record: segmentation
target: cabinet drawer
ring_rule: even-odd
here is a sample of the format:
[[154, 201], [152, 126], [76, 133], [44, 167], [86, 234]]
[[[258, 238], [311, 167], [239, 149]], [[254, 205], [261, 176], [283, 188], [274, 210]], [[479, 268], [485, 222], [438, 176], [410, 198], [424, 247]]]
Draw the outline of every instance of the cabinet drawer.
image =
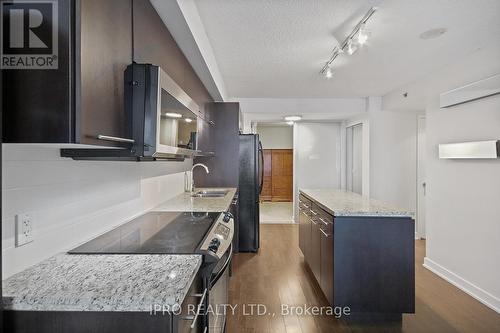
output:
[[303, 195], [299, 195], [299, 210], [303, 211], [306, 215], [311, 216], [311, 212], [310, 211], [312, 206], [312, 202], [304, 196]]

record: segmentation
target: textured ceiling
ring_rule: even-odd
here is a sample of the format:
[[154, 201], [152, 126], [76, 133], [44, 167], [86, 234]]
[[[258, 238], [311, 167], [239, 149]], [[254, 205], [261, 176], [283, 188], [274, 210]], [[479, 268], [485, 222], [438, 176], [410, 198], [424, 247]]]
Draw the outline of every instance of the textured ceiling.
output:
[[[350, 97], [379, 96], [421, 77], [491, 43], [498, 43], [500, 39], [500, 0], [387, 0], [383, 1], [353, 0], [196, 0], [198, 11], [212, 47], [229, 96], [234, 97], [267, 97], [271, 98], [290, 97]], [[370, 20], [367, 27], [372, 33], [367, 45], [352, 56], [343, 56], [335, 62], [336, 67], [333, 79], [327, 80], [318, 74], [337, 40], [343, 40], [371, 5], [377, 5], [379, 9]], [[445, 27], [448, 31], [438, 39], [423, 40], [418, 37], [424, 30]]]

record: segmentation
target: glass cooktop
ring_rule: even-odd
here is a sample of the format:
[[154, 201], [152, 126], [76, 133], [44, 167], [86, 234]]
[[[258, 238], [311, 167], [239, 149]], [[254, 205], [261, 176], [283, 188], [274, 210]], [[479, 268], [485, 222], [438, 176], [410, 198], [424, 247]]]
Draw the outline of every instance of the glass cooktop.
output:
[[68, 252], [72, 254], [114, 254], [194, 254], [212, 225], [221, 213], [195, 212], [150, 212], [135, 219], [100, 236]]

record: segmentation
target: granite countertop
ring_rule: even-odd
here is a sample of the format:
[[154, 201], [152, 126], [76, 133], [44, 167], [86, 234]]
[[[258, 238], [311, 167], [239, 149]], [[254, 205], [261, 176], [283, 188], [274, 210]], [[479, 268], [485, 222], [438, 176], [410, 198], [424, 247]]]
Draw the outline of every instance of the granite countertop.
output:
[[414, 217], [414, 212], [394, 207], [384, 202], [360, 195], [356, 193], [347, 191], [330, 189], [300, 189], [300, 192], [318, 203], [330, 213], [336, 216], [369, 216], [392, 217]]
[[230, 206], [237, 189], [235, 188], [196, 188], [196, 191], [207, 190], [228, 190], [229, 192], [223, 197], [191, 197], [190, 192], [185, 192], [159, 205], [150, 211], [163, 211], [167, 212], [172, 211], [181, 211], [204, 212], [222, 212], [227, 210]]
[[173, 306], [182, 303], [200, 267], [202, 260], [201, 255], [78, 255], [60, 254], [39, 263], [3, 281], [3, 302], [5, 310], [48, 311], [124, 311], [149, 312], [152, 305]]

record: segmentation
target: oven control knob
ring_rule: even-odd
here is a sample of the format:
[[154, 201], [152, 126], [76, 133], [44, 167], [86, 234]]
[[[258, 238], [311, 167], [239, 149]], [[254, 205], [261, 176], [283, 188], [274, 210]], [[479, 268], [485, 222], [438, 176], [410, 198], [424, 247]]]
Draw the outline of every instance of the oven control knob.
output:
[[216, 253], [220, 245], [220, 239], [218, 238], [213, 238], [210, 243], [208, 247], [208, 250], [212, 252]]
[[233, 216], [234, 215], [229, 212], [225, 212], [224, 215], [223, 220], [225, 223], [229, 222], [230, 219], [235, 217]]

